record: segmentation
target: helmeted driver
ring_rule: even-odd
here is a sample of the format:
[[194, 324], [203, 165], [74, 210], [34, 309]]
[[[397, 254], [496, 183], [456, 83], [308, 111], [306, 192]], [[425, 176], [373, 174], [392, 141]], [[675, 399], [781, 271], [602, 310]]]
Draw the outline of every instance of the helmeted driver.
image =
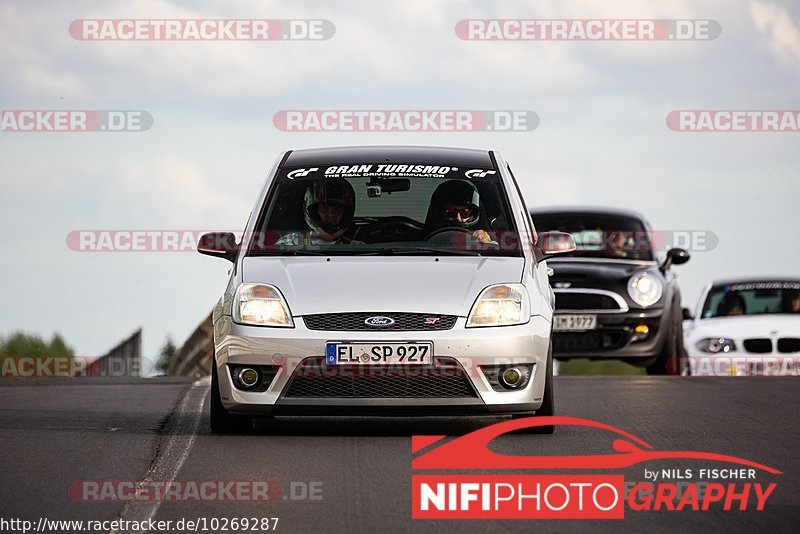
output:
[[307, 189], [304, 195], [303, 206], [303, 213], [305, 222], [311, 231], [307, 232], [294, 232], [281, 237], [275, 245], [312, 245], [345, 244], [353, 243], [353, 237], [355, 230], [353, 223], [355, 208], [355, 193], [353, 188], [347, 180], [341, 179], [326, 179], [313, 182]]
[[461, 228], [465, 230], [472, 230], [472, 238], [482, 243], [492, 243], [492, 237], [482, 228], [480, 197], [478, 190], [472, 183], [461, 180], [448, 180], [437, 187], [432, 195], [425, 225], [423, 231], [423, 236], [428, 236], [437, 230], [448, 228]]

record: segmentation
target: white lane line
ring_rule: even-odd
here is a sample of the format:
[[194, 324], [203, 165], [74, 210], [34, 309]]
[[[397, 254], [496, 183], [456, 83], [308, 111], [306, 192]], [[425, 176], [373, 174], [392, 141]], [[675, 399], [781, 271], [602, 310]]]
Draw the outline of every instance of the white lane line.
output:
[[[153, 481], [164, 482], [172, 482], [188, 457], [196, 437], [204, 403], [210, 382], [210, 377], [205, 377], [194, 382], [181, 401], [178, 407], [172, 415], [168, 426], [169, 436], [162, 436], [155, 462], [142, 480], [137, 484], [137, 494], [141, 487]], [[138, 522], [147, 521], [155, 516], [162, 501], [153, 500], [151, 501], [131, 501], [124, 506], [119, 519]], [[124, 531], [111, 530], [109, 534], [120, 534]], [[142, 534], [149, 530], [138, 530], [137, 533]]]
[[69, 430], [100, 430], [100, 427], [84, 426], [44, 426], [45, 429]]

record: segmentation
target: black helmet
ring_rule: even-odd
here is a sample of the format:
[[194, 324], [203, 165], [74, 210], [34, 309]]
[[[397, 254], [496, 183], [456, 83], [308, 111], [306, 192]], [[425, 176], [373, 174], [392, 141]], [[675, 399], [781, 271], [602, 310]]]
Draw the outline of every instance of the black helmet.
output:
[[[355, 208], [355, 193], [353, 188], [347, 180], [341, 179], [323, 179], [315, 182], [308, 187], [304, 196], [304, 213], [305, 221], [311, 229], [327, 239], [336, 239], [343, 235], [352, 224]], [[343, 207], [344, 212], [339, 226], [324, 225], [319, 216], [318, 206], [321, 203]]]
[[[472, 183], [461, 180], [448, 180], [437, 187], [432, 195], [427, 220], [430, 224], [438, 227], [455, 226], [460, 226], [468, 228], [476, 225], [480, 219], [480, 196], [478, 190]], [[464, 206], [470, 209], [472, 213], [470, 218], [462, 223], [444, 217], [444, 209], [446, 205]]]

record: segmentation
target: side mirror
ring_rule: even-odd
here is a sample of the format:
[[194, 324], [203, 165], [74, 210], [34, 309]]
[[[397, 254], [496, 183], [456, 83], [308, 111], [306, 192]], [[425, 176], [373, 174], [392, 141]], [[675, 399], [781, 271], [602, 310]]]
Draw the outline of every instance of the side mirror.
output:
[[685, 263], [689, 261], [690, 257], [689, 252], [684, 249], [680, 248], [673, 248], [666, 252], [666, 258], [660, 267], [661, 271], [665, 271], [673, 265], [680, 265]]
[[693, 317], [691, 312], [689, 308], [682, 308], [682, 312], [683, 320], [693, 320]]
[[574, 252], [577, 248], [574, 238], [571, 234], [562, 232], [553, 231], [549, 232], [544, 232], [538, 235], [537, 246], [540, 251], [539, 260], [543, 260], [556, 255], [564, 254]]
[[226, 259], [230, 261], [235, 261], [237, 251], [237, 247], [235, 235], [230, 232], [213, 232], [203, 234], [200, 238], [197, 247], [197, 251], [202, 254]]

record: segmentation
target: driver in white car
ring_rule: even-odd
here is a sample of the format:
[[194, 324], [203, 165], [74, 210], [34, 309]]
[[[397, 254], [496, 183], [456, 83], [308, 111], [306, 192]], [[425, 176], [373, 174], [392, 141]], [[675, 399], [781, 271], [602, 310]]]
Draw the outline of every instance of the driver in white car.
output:
[[486, 230], [480, 228], [481, 222], [480, 194], [473, 184], [460, 180], [449, 180], [439, 185], [435, 190], [432, 196], [423, 232], [426, 237], [439, 230], [450, 229], [457, 229], [472, 230], [471, 236], [476, 241], [487, 244], [493, 243], [492, 238]]
[[283, 236], [276, 241], [275, 245], [319, 245], [342, 244], [360, 244], [361, 242], [353, 239], [355, 228], [353, 221], [355, 209], [355, 193], [351, 185], [345, 180], [328, 179], [315, 182], [308, 187], [304, 195], [303, 209], [304, 219], [311, 232], [293, 232]]

